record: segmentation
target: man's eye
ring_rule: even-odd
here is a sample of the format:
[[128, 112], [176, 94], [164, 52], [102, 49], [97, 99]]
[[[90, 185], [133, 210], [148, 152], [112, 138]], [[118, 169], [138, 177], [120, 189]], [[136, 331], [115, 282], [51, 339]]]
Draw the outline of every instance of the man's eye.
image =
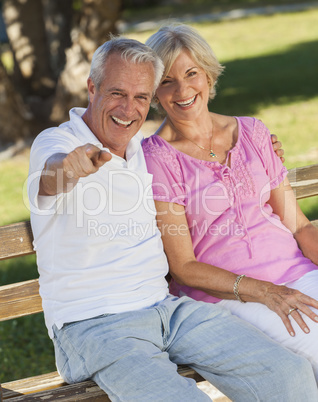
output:
[[122, 96], [122, 94], [118, 92], [112, 92], [112, 95], [115, 96]]

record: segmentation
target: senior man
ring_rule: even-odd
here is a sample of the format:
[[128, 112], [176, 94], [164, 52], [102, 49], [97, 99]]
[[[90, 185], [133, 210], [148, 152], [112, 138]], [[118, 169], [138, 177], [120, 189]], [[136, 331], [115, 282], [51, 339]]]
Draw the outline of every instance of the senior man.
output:
[[70, 120], [58, 127], [45, 130], [36, 139], [31, 149], [29, 184], [31, 219], [40, 278], [40, 289], [47, 328], [54, 345], [58, 370], [65, 381], [72, 383], [91, 378], [115, 401], [209, 401], [209, 397], [197, 388], [193, 380], [180, 376], [176, 370], [176, 364], [188, 364], [232, 399], [236, 401], [283, 401], [318, 400], [317, 389], [310, 364], [304, 359], [289, 352], [218, 306], [170, 296], [165, 278], [168, 266], [155, 220], [155, 210], [151, 190], [151, 176], [147, 171], [141, 147], [142, 136], [139, 131], [147, 115], [151, 99], [162, 75], [163, 67], [161, 61], [152, 50], [139, 42], [122, 38], [113, 38], [95, 51], [88, 81], [89, 104], [87, 109], [74, 108], [70, 112]]

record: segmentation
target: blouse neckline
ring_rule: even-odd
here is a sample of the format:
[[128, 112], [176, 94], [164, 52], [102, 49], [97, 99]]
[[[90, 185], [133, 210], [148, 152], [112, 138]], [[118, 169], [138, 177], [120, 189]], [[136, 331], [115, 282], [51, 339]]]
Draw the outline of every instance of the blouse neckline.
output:
[[237, 120], [238, 133], [238, 137], [236, 142], [234, 146], [228, 152], [224, 164], [222, 164], [218, 161], [214, 161], [212, 160], [210, 161], [197, 158], [191, 156], [177, 149], [173, 146], [166, 140], [160, 136], [156, 134], [153, 134], [162, 141], [177, 154], [179, 154], [183, 157], [188, 159], [194, 161], [201, 163], [212, 164], [220, 166], [227, 166], [231, 168], [232, 164], [232, 160], [231, 162], [231, 166], [228, 166], [228, 163], [230, 155], [232, 154], [234, 150], [236, 150], [238, 146], [241, 141], [241, 137], [242, 135], [241, 133], [242, 129], [240, 119], [236, 116], [233, 117]]

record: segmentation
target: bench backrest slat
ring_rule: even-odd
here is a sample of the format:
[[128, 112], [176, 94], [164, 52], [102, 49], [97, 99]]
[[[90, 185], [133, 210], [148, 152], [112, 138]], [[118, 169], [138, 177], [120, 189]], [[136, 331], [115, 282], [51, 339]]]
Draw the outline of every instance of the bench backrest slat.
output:
[[314, 165], [291, 169], [288, 174], [288, 178], [292, 186], [295, 193], [297, 199], [300, 199], [318, 195], [318, 164]]
[[29, 221], [21, 222], [1, 227], [0, 228], [0, 260], [15, 257], [26, 255], [34, 253], [33, 246], [32, 247], [33, 236], [31, 226]]
[[38, 279], [2, 286], [0, 288], [0, 321], [3, 321], [35, 313], [42, 312], [42, 302], [41, 298], [39, 294], [39, 288]]

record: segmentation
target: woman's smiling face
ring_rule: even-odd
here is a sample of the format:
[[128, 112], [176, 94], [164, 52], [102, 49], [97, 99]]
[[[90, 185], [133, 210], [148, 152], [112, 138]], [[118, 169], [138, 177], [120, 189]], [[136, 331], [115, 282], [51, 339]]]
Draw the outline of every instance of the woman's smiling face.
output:
[[156, 94], [162, 106], [165, 110], [170, 118], [177, 120], [191, 120], [197, 118], [203, 110], [207, 110], [207, 106], [209, 98], [209, 85], [208, 78], [205, 72], [191, 57], [188, 51], [183, 50], [176, 59], [167, 75], [162, 81], [157, 89]]

